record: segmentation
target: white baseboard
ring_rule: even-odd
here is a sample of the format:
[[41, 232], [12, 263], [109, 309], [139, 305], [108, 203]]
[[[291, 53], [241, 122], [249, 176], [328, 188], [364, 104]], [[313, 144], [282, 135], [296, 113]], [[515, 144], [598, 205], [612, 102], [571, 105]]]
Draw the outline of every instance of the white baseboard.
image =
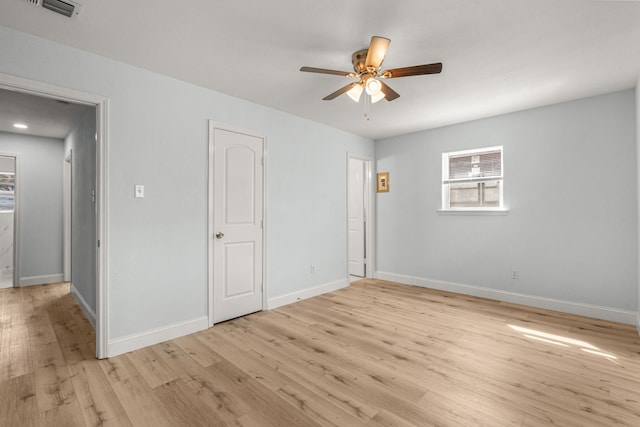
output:
[[640, 336], [640, 308], [639, 306], [639, 310], [637, 314], [636, 315], [636, 326], [639, 334]]
[[108, 341], [106, 355], [106, 357], [112, 357], [135, 350], [179, 337], [197, 332], [208, 328], [208, 316], [203, 316], [199, 318], [171, 325], [153, 330], [147, 331]]
[[73, 284], [70, 285], [70, 291], [72, 296], [80, 307], [87, 318], [93, 327], [96, 328], [96, 315], [94, 310], [86, 301], [77, 289]]
[[629, 324], [637, 324], [640, 332], [640, 315], [636, 312], [607, 307], [542, 297], [528, 295], [464, 284], [434, 280], [399, 274], [377, 271], [376, 278], [423, 287], [481, 297], [507, 302], [525, 305], [606, 320]]
[[61, 274], [57, 274], [37, 276], [21, 277], [19, 281], [19, 287], [25, 286], [40, 285], [45, 284], [58, 283], [63, 281], [64, 274], [60, 273]]
[[330, 292], [344, 288], [349, 286], [349, 279], [345, 278], [340, 280], [313, 287], [276, 297], [269, 298], [267, 302], [267, 310], [273, 309], [296, 302], [324, 294]]

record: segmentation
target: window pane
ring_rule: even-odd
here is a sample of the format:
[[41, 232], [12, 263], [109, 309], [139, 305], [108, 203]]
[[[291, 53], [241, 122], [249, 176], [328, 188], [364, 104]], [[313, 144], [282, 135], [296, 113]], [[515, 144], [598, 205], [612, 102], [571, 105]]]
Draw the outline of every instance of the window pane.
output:
[[487, 181], [483, 183], [483, 200], [482, 207], [500, 207], [500, 181]]
[[501, 181], [493, 180], [495, 181], [484, 181], [473, 183], [452, 183], [449, 185], [450, 205], [451, 208], [473, 207], [500, 207], [500, 189]]
[[502, 176], [501, 151], [491, 151], [482, 153], [474, 153], [449, 157], [449, 179], [461, 179], [477, 177], [498, 177]]
[[477, 207], [480, 203], [480, 196], [479, 187], [480, 183], [455, 183], [450, 185], [450, 207]]

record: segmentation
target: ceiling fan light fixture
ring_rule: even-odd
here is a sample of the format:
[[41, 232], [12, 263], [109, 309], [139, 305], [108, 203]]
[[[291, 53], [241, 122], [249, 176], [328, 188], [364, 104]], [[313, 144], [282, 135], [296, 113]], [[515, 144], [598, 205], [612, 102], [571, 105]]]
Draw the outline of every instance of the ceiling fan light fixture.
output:
[[385, 98], [385, 94], [381, 91], [380, 90], [377, 94], [371, 95], [371, 103], [375, 103]]
[[[302, 66], [299, 71], [342, 76], [350, 78], [358, 78], [359, 80], [342, 87], [321, 99], [330, 101], [346, 92], [357, 104], [362, 96], [362, 92], [365, 91], [373, 104], [384, 98], [388, 101], [393, 101], [401, 96], [380, 79], [385, 79], [432, 74], [439, 74], [442, 70], [442, 62], [390, 69], [381, 71], [381, 67], [387, 52], [390, 43], [390, 39], [378, 36], [373, 36], [368, 48], [362, 49], [353, 53], [352, 60], [354, 72], [338, 71], [336, 70]], [[365, 97], [365, 101], [370, 100]]]
[[363, 91], [363, 86], [360, 84], [358, 84], [354, 86], [348, 91], [347, 90], [347, 94], [355, 103], [359, 102], [361, 96]]
[[370, 77], [366, 80], [365, 85], [365, 89], [367, 93], [371, 96], [373, 96], [379, 94], [381, 90], [382, 86], [381, 82], [372, 77]]

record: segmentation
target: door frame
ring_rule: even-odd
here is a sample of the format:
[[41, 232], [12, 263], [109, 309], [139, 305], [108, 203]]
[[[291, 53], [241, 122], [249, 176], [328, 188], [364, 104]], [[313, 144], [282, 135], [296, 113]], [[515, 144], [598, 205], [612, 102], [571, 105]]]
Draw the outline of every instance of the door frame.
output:
[[73, 157], [72, 149], [68, 150], [63, 161], [63, 213], [63, 237], [64, 241], [63, 266], [63, 280], [66, 282], [72, 282], [71, 273], [72, 269], [71, 265], [72, 243], [71, 235], [72, 213], [72, 186], [73, 181], [72, 166]]
[[108, 341], [108, 209], [108, 119], [109, 102], [108, 98], [101, 96], [64, 87], [2, 73], [0, 73], [0, 89], [8, 90], [48, 98], [96, 107], [96, 201], [97, 205], [96, 226], [97, 249], [96, 256], [96, 357], [100, 359], [109, 356]]
[[[375, 188], [373, 184], [374, 166], [374, 159], [369, 156], [348, 152], [346, 164], [347, 188], [346, 194], [347, 202], [347, 209], [345, 213], [347, 230], [349, 218], [348, 212], [349, 200], [348, 182], [349, 172], [349, 160], [352, 159], [363, 161], [366, 169], [364, 179], [364, 193], [369, 196], [366, 204], [365, 202], [365, 215], [366, 219], [365, 234], [365, 278], [374, 278], [375, 276], [375, 217]], [[348, 255], [349, 247], [349, 233], [347, 232], [346, 246], [347, 252], [346, 262], [347, 268], [347, 280], [350, 280]]]
[[208, 313], [208, 324], [211, 328], [214, 324], [214, 273], [213, 269], [214, 255], [214, 242], [215, 236], [214, 221], [215, 193], [215, 139], [214, 135], [216, 129], [245, 134], [262, 139], [263, 164], [262, 173], [262, 222], [262, 276], [263, 280], [262, 285], [262, 311], [268, 307], [267, 300], [267, 249], [266, 241], [267, 239], [267, 198], [267, 139], [265, 135], [246, 129], [217, 122], [213, 120], [209, 120], [208, 151], [207, 212], [207, 291]]

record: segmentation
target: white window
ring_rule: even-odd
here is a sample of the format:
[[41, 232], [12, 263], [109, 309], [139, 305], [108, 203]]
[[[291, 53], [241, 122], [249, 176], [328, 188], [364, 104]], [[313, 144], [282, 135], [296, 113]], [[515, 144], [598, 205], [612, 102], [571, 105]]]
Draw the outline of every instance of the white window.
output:
[[503, 150], [502, 146], [479, 149], [443, 153], [442, 162], [442, 210], [503, 210]]

